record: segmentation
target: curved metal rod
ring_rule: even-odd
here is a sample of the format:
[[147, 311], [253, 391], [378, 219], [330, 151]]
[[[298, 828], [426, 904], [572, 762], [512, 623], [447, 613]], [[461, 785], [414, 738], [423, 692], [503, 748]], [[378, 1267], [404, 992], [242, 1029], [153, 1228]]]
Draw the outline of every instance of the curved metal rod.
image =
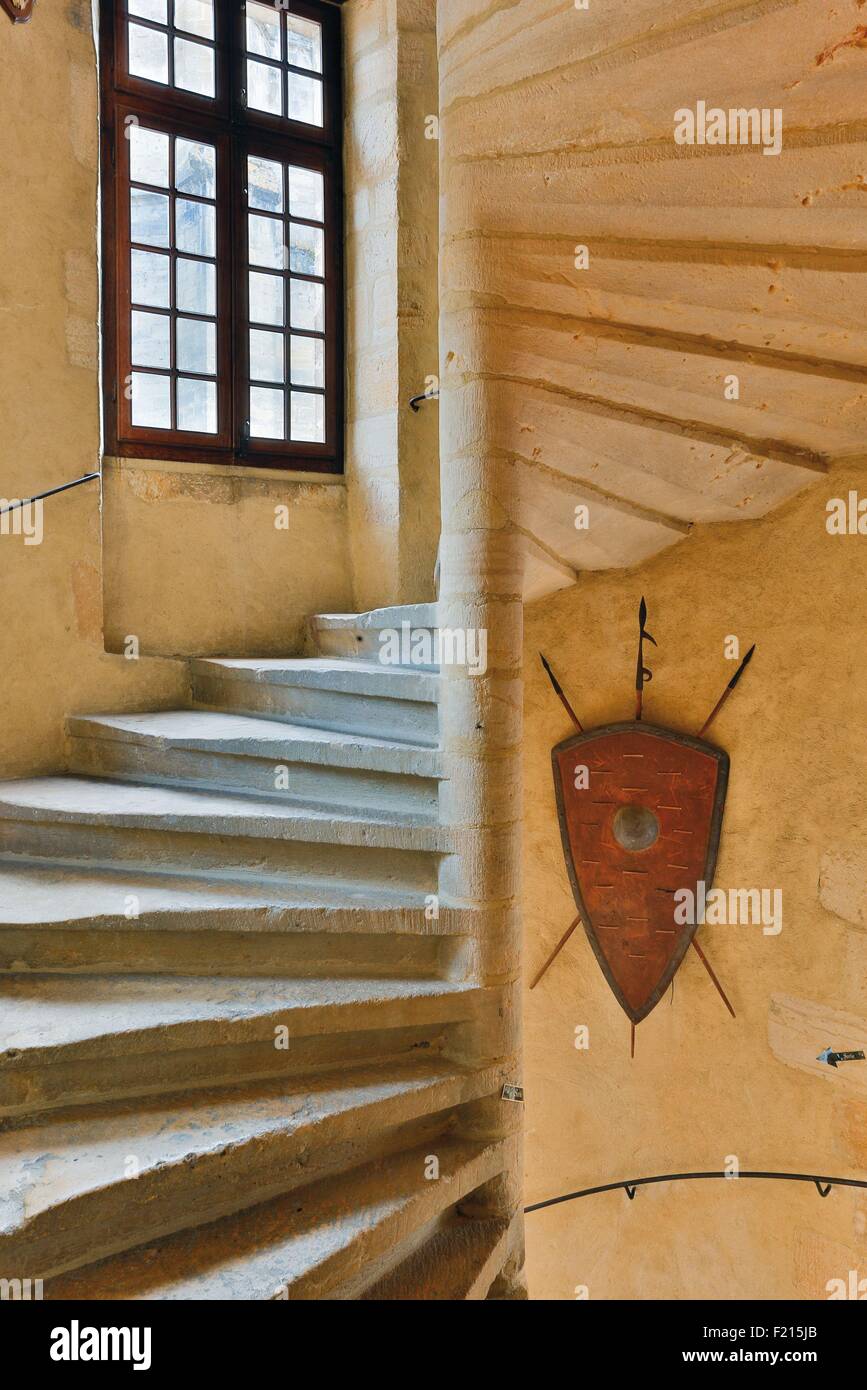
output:
[[743, 1178], [806, 1182], [815, 1184], [821, 1197], [826, 1197], [835, 1185], [867, 1189], [867, 1180], [809, 1174], [756, 1170], [741, 1170], [736, 1176], [722, 1171], [709, 1171], [673, 1173], [620, 1181], [576, 1191], [532, 1204], [524, 1208], [525, 1214], [573, 1200], [609, 1191], [624, 1190], [630, 1201], [634, 1199], [636, 1189], [641, 1186], [666, 1182], [703, 1179], [724, 1179], [730, 1181], [737, 1181]]
[[419, 412], [420, 405], [423, 401], [437, 399], [439, 398], [439, 390], [431, 392], [424, 392], [411, 398], [408, 404], [415, 414]]
[[0, 515], [4, 515], [16, 509], [65, 491], [100, 477], [99, 472], [91, 472], [70, 482], [58, 486], [26, 499], [15, 500], [0, 510]]

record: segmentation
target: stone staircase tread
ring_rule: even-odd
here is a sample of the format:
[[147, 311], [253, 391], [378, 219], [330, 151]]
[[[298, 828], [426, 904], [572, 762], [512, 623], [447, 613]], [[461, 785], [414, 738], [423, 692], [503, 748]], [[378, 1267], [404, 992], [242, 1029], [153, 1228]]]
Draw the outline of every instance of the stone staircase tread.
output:
[[[492, 1074], [471, 1072], [444, 1061], [415, 1060], [409, 1064], [360, 1068], [342, 1074], [332, 1073], [257, 1083], [172, 1097], [99, 1105], [59, 1114], [0, 1134], [0, 1273], [11, 1254], [10, 1245], [48, 1213], [60, 1210], [64, 1227], [76, 1222], [74, 1204], [112, 1190], [145, 1214], [168, 1183], [191, 1166], [211, 1160], [211, 1169], [194, 1173], [202, 1201], [210, 1201], [209, 1218], [249, 1204], [242, 1187], [234, 1205], [221, 1206], [221, 1189], [232, 1172], [237, 1187], [244, 1161], [261, 1169], [271, 1146], [270, 1178], [282, 1192], [303, 1182], [310, 1149], [326, 1143], [375, 1135], [378, 1130], [477, 1099], [495, 1084]], [[148, 1232], [133, 1241], [196, 1223], [180, 1208], [173, 1224], [158, 1231], [152, 1218]], [[95, 1258], [89, 1232], [79, 1231], [76, 1243], [88, 1261]], [[131, 1154], [136, 1160], [134, 1181], [126, 1165]], [[117, 1239], [121, 1232], [104, 1232], [102, 1242]], [[165, 1220], [165, 1212], [156, 1212], [156, 1221]], [[98, 1258], [108, 1252], [104, 1242]]]
[[[407, 1004], [415, 1007], [413, 1022], [423, 1022], [433, 1006], [447, 1004], [446, 1011], [460, 1017], [472, 1011], [470, 997], [478, 991], [469, 983], [429, 979], [307, 978], [245, 978], [173, 976], [62, 976], [32, 974], [0, 976], [0, 1063], [27, 1061], [27, 1054], [76, 1047], [78, 1055], [104, 1056], [106, 1047], [116, 1051], [151, 1051], [184, 1046], [197, 1041], [196, 1025], [216, 1025], [220, 1040], [227, 1038], [235, 1025], [254, 1025], [241, 1030], [261, 1038], [274, 1036], [274, 1026], [285, 1023], [291, 1035], [338, 1031], [341, 1011], [350, 1027], [363, 1027], [362, 1014], [370, 1012], [370, 1026], [387, 1024], [389, 1005], [403, 1013]], [[214, 1041], [210, 1028], [206, 1040]]]
[[376, 1260], [495, 1175], [504, 1166], [502, 1145], [438, 1140], [439, 1180], [429, 1182], [425, 1175], [429, 1146], [409, 1150], [206, 1225], [188, 1230], [47, 1283], [44, 1295], [49, 1299], [223, 1300], [304, 1299], [348, 1296], [375, 1277]]
[[289, 804], [248, 793], [242, 794], [107, 779], [70, 776], [47, 776], [0, 782], [0, 819], [60, 823], [109, 825], [115, 828], [169, 830], [186, 833], [219, 835], [444, 852], [450, 848], [448, 831], [434, 824], [422, 823], [415, 813], [357, 813], [351, 810]]
[[[420, 891], [381, 888], [375, 895], [371, 887], [308, 886], [306, 892], [288, 885], [238, 884], [214, 879], [205, 881], [183, 876], [125, 874], [116, 870], [88, 871], [72, 866], [0, 862], [0, 927], [76, 924], [96, 927], [107, 923], [131, 930], [145, 928], [151, 920], [170, 917], [173, 930], [185, 930], [221, 925], [219, 919], [230, 915], [236, 931], [237, 913], [249, 912], [251, 925], [256, 931], [281, 930], [289, 913], [321, 929], [332, 916], [348, 930], [380, 930], [383, 918], [424, 912], [426, 895]], [[136, 917], [126, 915], [131, 899], [136, 899]], [[364, 916], [370, 914], [371, 922], [365, 926]], [[441, 919], [449, 909], [440, 908]], [[427, 930], [436, 930], [435, 922]]]
[[68, 716], [66, 725], [72, 734], [131, 742], [152, 742], [168, 748], [179, 747], [277, 758], [289, 758], [340, 767], [360, 767], [372, 770], [403, 771], [432, 778], [441, 774], [441, 758], [437, 750], [406, 742], [219, 711], [181, 709], [131, 714], [97, 714]]
[[[212, 677], [221, 675], [230, 679], [309, 687], [389, 698], [435, 703], [438, 698], [439, 676], [430, 670], [387, 665], [379, 662], [350, 658], [324, 657], [302, 658], [195, 658], [190, 663], [193, 673]], [[383, 723], [388, 719], [384, 708]]]
[[378, 608], [357, 613], [318, 613], [312, 616], [310, 620], [315, 626], [335, 630], [347, 628], [380, 629], [391, 627], [400, 628], [402, 623], [408, 623], [414, 627], [436, 627], [438, 607], [436, 603], [420, 603]]

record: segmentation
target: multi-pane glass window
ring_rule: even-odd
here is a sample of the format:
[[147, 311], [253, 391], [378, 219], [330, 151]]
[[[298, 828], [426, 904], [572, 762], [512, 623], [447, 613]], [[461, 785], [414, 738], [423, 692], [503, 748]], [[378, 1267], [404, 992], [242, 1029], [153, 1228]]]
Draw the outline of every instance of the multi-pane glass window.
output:
[[341, 382], [339, 11], [321, 0], [273, 3], [245, 0], [102, 0], [103, 148], [106, 297], [106, 444], [110, 451], [137, 456], [195, 458], [336, 471], [341, 467]]

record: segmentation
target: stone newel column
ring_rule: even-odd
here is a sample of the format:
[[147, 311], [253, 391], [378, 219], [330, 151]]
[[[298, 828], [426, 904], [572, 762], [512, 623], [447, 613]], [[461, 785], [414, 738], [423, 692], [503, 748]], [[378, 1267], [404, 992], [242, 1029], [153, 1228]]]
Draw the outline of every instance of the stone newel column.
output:
[[[471, 908], [476, 921], [470, 966], [474, 978], [493, 991], [492, 1021], [480, 1028], [472, 1048], [486, 1059], [503, 1059], [503, 1077], [520, 1085], [520, 878], [522, 681], [522, 540], [509, 523], [506, 506], [509, 471], [498, 464], [490, 422], [491, 401], [484, 375], [485, 342], [470, 313], [450, 303], [450, 283], [460, 283], [460, 242], [450, 243], [448, 188], [444, 186], [446, 213], [441, 223], [440, 419], [442, 526], [439, 622], [442, 629], [484, 631], [487, 638], [487, 670], [474, 676], [464, 667], [443, 667], [441, 702], [441, 732], [447, 780], [441, 790], [441, 819], [455, 832], [456, 850], [443, 864], [441, 883], [442, 900]], [[518, 1298], [523, 1292], [522, 1186], [520, 1140], [523, 1106], [496, 1098], [482, 1108], [478, 1132], [507, 1140], [509, 1152], [505, 1173], [462, 1209], [475, 1215], [496, 1215], [512, 1221], [512, 1252], [493, 1293]], [[441, 129], [441, 177], [448, 180], [448, 122]]]

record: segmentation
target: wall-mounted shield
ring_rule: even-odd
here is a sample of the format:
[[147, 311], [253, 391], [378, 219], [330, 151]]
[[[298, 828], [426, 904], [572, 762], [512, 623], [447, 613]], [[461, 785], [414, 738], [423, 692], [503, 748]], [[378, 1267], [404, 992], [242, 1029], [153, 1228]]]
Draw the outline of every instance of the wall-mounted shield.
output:
[[34, 4], [34, 0], [0, 0], [0, 4], [13, 23], [24, 23], [30, 19]]
[[696, 931], [696, 921], [675, 921], [675, 893], [687, 888], [695, 898], [700, 881], [709, 890], [713, 880], [728, 778], [729, 755], [707, 742], [641, 722], [613, 724], [571, 737], [553, 748], [552, 763], [563, 847], [576, 904], [589, 940], [611, 989], [634, 1024], [646, 1018], [667, 989]]

